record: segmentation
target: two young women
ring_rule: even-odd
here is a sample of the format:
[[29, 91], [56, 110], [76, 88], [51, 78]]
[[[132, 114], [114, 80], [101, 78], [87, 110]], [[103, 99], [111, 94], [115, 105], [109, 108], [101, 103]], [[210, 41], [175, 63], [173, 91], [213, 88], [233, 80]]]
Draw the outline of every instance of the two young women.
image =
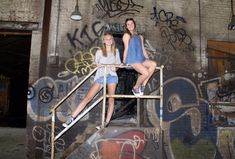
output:
[[[123, 36], [124, 49], [123, 58], [123, 63], [130, 66], [140, 74], [132, 90], [133, 94], [137, 96], [143, 95], [145, 87], [149, 79], [152, 75], [156, 67], [156, 63], [148, 58], [148, 56], [144, 47], [143, 37], [137, 34], [135, 21], [131, 18], [132, 19], [126, 19], [125, 23], [125, 27], [126, 31]], [[102, 88], [103, 82], [103, 69], [102, 64], [121, 64], [119, 51], [116, 49], [114, 40], [113, 36], [109, 33], [105, 33], [103, 37], [103, 48], [97, 51], [95, 57], [95, 62], [99, 68], [96, 73], [95, 77], [95, 81], [85, 97], [80, 103], [69, 119], [62, 125], [66, 128], [85, 107]], [[107, 70], [107, 79], [106, 79], [108, 87], [108, 95], [114, 95], [118, 81], [117, 73], [116, 72], [117, 68], [115, 67], [109, 66]], [[107, 126], [112, 116], [114, 108], [114, 98], [108, 98], [108, 108], [107, 115], [105, 121], [105, 126]]]

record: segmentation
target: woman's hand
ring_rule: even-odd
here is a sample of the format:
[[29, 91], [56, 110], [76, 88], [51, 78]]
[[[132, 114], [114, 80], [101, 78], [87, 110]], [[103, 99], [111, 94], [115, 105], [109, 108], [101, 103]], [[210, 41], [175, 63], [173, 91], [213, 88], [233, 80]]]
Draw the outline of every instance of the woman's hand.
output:
[[95, 65], [99, 68], [104, 66], [103, 65], [99, 63]]
[[111, 71], [116, 72], [116, 67], [113, 65], [110, 66]]
[[120, 63], [119, 66], [121, 68], [122, 68], [126, 65], [124, 63]]

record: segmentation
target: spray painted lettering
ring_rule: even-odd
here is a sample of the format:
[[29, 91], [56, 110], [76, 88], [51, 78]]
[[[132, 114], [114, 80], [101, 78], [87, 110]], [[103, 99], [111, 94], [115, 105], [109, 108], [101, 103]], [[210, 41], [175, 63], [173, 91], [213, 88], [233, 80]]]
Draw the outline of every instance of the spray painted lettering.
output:
[[174, 14], [171, 12], [167, 12], [164, 10], [160, 10], [158, 13], [156, 7], [157, 6], [153, 7], [153, 13], [149, 14], [151, 15], [151, 21], [152, 19], [155, 23], [155, 27], [160, 26], [161, 36], [164, 40], [165, 38], [165, 43], [171, 47], [169, 48], [175, 50], [180, 49], [185, 52], [192, 51], [194, 50], [194, 47], [192, 45], [192, 40], [191, 38], [183, 28], [179, 28], [179, 25], [183, 23], [183, 24], [187, 22], [186, 21], [183, 17], [177, 16], [174, 17]]
[[[34, 148], [37, 150], [39, 150], [46, 153], [48, 155], [50, 155], [51, 148], [50, 141], [50, 135], [51, 131], [50, 129], [50, 125], [46, 125], [46, 128], [44, 128], [40, 126], [34, 126], [32, 129], [32, 135], [33, 139], [37, 142], [37, 146]], [[65, 143], [64, 139], [60, 138], [55, 143], [55, 150], [58, 151], [63, 151], [65, 144]], [[57, 126], [55, 130], [56, 132], [60, 132], [61, 131]]]
[[[79, 29], [77, 27], [75, 30], [73, 34], [67, 33], [67, 37], [73, 49], [74, 48], [76, 50], [88, 51], [92, 46], [98, 46], [99, 44], [99, 39], [102, 35], [105, 30], [105, 26], [100, 23], [102, 22], [99, 21], [97, 21], [92, 24], [92, 28], [93, 34], [91, 35], [88, 31], [88, 26], [86, 25], [83, 27], [80, 33], [78, 33]], [[71, 49], [70, 51], [71, 55], [73, 55], [73, 51]], [[95, 38], [92, 38], [92, 36], [95, 36]]]
[[[79, 80], [78, 80], [77, 76], [73, 76], [71, 79], [65, 80], [57, 80], [55, 81], [49, 77], [44, 77], [35, 82], [30, 88], [29, 88], [32, 95], [28, 95], [28, 113], [29, 117], [35, 121], [46, 121], [50, 120], [49, 110], [57, 100], [64, 96], [77, 84]], [[72, 106], [76, 106], [76, 100], [73, 98], [77, 98], [77, 97], [76, 93], [75, 95], [71, 97], [71, 101], [63, 103], [69, 106], [64, 107], [64, 110], [62, 111], [57, 112], [58, 119], [63, 122], [65, 118], [66, 117], [68, 112], [71, 112]]]
[[65, 63], [65, 69], [69, 72], [73, 74], [81, 75], [82, 76], [90, 72], [95, 67], [94, 60], [94, 56], [95, 50], [99, 49], [99, 47], [92, 47], [89, 52], [84, 53], [80, 51], [76, 52], [72, 57], [73, 58], [69, 58]]
[[114, 0], [116, 1], [110, 0], [98, 0], [98, 2], [93, 9], [95, 10], [94, 13], [97, 17], [98, 19], [102, 19], [106, 17], [107, 16], [110, 18], [117, 16], [120, 17], [124, 15], [133, 15], [140, 12], [139, 9], [143, 8], [143, 6], [135, 3], [134, 4], [133, 0]]

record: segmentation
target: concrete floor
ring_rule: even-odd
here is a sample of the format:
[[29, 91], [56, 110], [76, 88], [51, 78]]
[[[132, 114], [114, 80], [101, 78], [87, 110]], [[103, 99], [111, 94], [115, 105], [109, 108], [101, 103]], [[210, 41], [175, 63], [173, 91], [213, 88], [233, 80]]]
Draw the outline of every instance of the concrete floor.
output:
[[26, 144], [26, 129], [24, 128], [14, 128], [4, 127], [0, 127], [0, 159], [26, 159], [25, 142]]

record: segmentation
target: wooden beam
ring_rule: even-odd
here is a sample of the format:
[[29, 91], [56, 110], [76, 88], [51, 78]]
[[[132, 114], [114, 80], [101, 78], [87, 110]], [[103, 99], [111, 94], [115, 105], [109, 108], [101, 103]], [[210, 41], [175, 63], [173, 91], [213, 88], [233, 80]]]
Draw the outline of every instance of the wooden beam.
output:
[[18, 22], [4, 21], [0, 21], [0, 29], [11, 30], [30, 31], [39, 29], [39, 23], [33, 22]]
[[21, 36], [30, 35], [33, 33], [28, 31], [28, 32], [11, 31], [0, 31], [0, 35], [5, 35], [3, 36], [10, 35], [17, 35]]
[[207, 45], [208, 49], [212, 49], [223, 52], [230, 54], [235, 55], [235, 42], [223, 41], [208, 40], [208, 41]]

